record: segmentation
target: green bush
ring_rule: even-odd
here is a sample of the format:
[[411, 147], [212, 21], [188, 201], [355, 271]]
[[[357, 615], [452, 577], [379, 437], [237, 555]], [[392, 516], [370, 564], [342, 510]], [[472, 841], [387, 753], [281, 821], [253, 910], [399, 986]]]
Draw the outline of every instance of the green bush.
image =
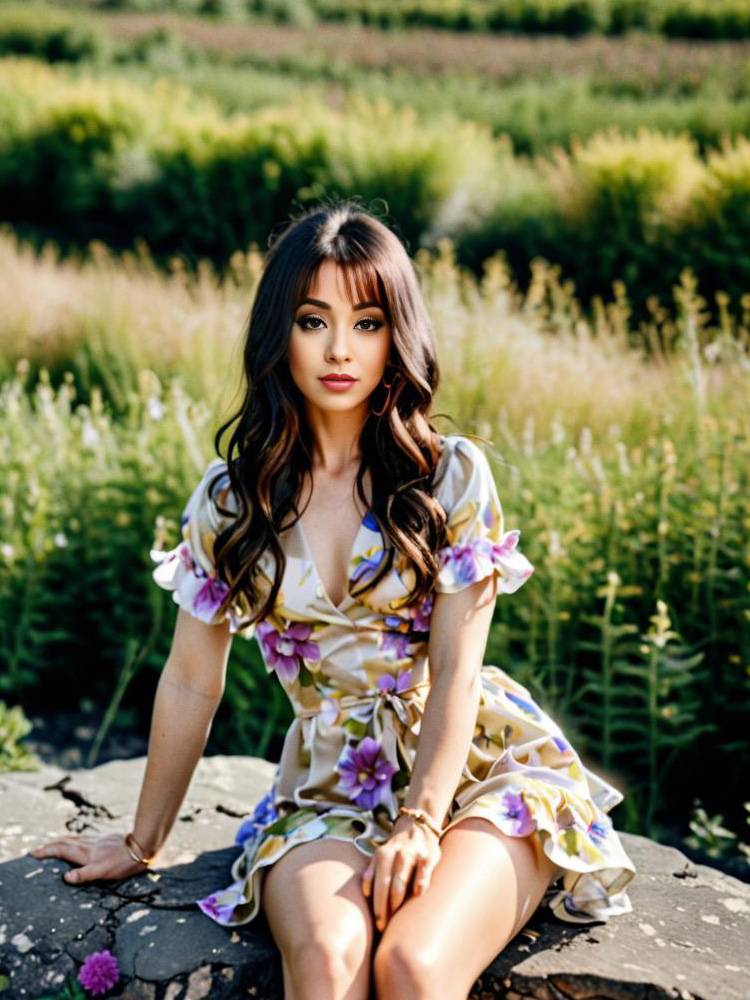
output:
[[667, 3], [661, 17], [660, 31], [667, 36], [712, 39], [740, 39], [750, 37], [750, 8], [745, 0], [672, 0]]
[[33, 728], [19, 705], [9, 708], [4, 702], [0, 700], [0, 774], [15, 771], [33, 771], [39, 768], [40, 762], [37, 756], [21, 745], [23, 740]]
[[530, 263], [539, 255], [559, 265], [584, 302], [610, 295], [614, 281], [625, 281], [636, 317], [647, 320], [650, 299], [666, 300], [685, 265], [692, 267], [711, 303], [719, 290], [738, 303], [750, 283], [748, 144], [727, 140], [703, 160], [695, 140], [640, 127], [633, 136], [612, 128], [530, 160], [513, 154], [507, 139], [493, 139], [486, 128], [443, 115], [422, 122], [410, 107], [396, 108], [385, 99], [352, 96], [343, 112], [298, 104], [224, 116], [215, 104], [163, 80], [149, 89], [123, 80], [76, 79], [38, 63], [10, 58], [0, 65], [0, 182], [4, 217], [25, 233], [81, 247], [94, 237], [122, 250], [144, 237], [159, 262], [179, 251], [190, 266], [207, 257], [223, 267], [237, 249], [262, 241], [293, 204], [304, 205], [324, 195], [353, 195], [380, 206], [397, 224], [410, 247], [435, 247], [442, 236], [457, 243], [460, 261], [480, 273], [483, 261], [502, 248], [522, 286], [530, 279]]
[[0, 57], [12, 54], [33, 56], [51, 62], [76, 62], [84, 60], [103, 59], [111, 52], [112, 46], [109, 35], [90, 18], [45, 6], [12, 4], [0, 5]]

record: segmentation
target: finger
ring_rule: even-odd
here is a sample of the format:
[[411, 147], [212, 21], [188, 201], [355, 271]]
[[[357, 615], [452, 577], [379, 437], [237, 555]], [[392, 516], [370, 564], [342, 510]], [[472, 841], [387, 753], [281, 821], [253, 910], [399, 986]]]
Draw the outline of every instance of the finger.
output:
[[387, 914], [388, 897], [390, 889], [391, 877], [392, 859], [389, 854], [382, 854], [378, 861], [373, 883], [373, 913], [376, 925], [379, 930], [383, 929], [385, 925]]
[[401, 906], [406, 896], [413, 865], [412, 861], [403, 860], [399, 863], [395, 863], [392, 873], [389, 901], [390, 903], [390, 916]]
[[375, 868], [374, 856], [373, 858], [369, 863], [363, 873], [362, 878], [362, 891], [365, 896], [369, 895], [371, 890], [373, 875]]
[[73, 884], [83, 883], [95, 880], [101, 878], [104, 873], [101, 865], [91, 864], [87, 864], [79, 868], [72, 869], [67, 872], [63, 876], [66, 882]]
[[423, 894], [429, 886], [431, 880], [432, 866], [429, 858], [422, 858], [417, 864], [414, 879], [414, 892], [417, 896]]
[[57, 838], [35, 847], [28, 852], [31, 855], [38, 858], [59, 856], [55, 852], [64, 847], [75, 838], [71, 837]]
[[78, 864], [85, 864], [88, 859], [88, 854], [89, 850], [88, 845], [84, 845], [76, 841], [66, 839], [54, 842], [41, 848], [35, 856], [42, 859], [47, 858], [57, 858]]

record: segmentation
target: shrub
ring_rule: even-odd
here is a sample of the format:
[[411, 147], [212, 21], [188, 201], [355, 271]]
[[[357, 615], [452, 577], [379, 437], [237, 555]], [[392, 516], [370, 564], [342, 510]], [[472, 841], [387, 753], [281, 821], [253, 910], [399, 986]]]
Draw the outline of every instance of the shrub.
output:
[[0, 5], [0, 57], [13, 54], [33, 56], [51, 62], [78, 62], [84, 60], [103, 59], [112, 52], [112, 45], [108, 34], [92, 20], [79, 15], [44, 6], [14, 4], [10, 5]]
[[31, 732], [32, 726], [20, 706], [8, 707], [5, 702], [0, 701], [0, 773], [15, 771], [30, 771], [37, 770], [40, 765], [37, 755], [22, 746], [22, 740]]

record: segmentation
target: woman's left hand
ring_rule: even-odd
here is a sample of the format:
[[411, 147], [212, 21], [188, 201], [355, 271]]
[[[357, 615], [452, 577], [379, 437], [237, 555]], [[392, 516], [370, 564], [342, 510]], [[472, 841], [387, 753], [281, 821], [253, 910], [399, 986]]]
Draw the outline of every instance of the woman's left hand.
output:
[[362, 876], [362, 891], [365, 896], [372, 896], [373, 916], [378, 930], [383, 930], [387, 921], [404, 902], [412, 874], [414, 875], [413, 894], [420, 895], [426, 890], [441, 856], [439, 841], [435, 834], [422, 823], [409, 816], [400, 815], [397, 820], [389, 839], [377, 849]]

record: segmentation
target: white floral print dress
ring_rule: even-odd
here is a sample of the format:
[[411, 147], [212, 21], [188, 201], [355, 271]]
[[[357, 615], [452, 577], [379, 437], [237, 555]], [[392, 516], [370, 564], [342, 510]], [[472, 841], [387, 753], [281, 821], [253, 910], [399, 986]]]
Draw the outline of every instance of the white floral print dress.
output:
[[[428, 644], [433, 594], [416, 607], [402, 604], [413, 584], [413, 570], [402, 557], [375, 589], [355, 598], [350, 591], [376, 569], [385, 551], [376, 518], [369, 511], [362, 520], [351, 552], [349, 591], [338, 607], [326, 596], [300, 522], [280, 534], [288, 563], [273, 613], [252, 627], [247, 606], [237, 605], [225, 612], [232, 633], [257, 638], [268, 672], [275, 672], [296, 714], [287, 732], [273, 784], [238, 830], [236, 841], [241, 850], [231, 869], [232, 884], [196, 902], [205, 913], [224, 926], [248, 923], [259, 913], [263, 872], [296, 844], [325, 836], [350, 841], [367, 856], [387, 840], [408, 787], [429, 687]], [[448, 829], [466, 816], [483, 816], [507, 835], [536, 837], [546, 855], [564, 870], [547, 891], [544, 901], [561, 920], [576, 922], [603, 920], [632, 909], [626, 890], [636, 870], [607, 814], [624, 796], [585, 766], [559, 726], [523, 687], [497, 666], [484, 664], [481, 670], [482, 690], [474, 734], [445, 825]], [[488, 460], [479, 445], [462, 435], [443, 436], [435, 492], [449, 520], [435, 592], [452, 593], [495, 573], [500, 600], [517, 591], [533, 572], [533, 566], [518, 549], [519, 529], [504, 530], [501, 506]], [[206, 623], [219, 624], [217, 609], [228, 586], [217, 574], [212, 555], [214, 539], [227, 522], [214, 505], [237, 511], [225, 463], [218, 457], [210, 462], [182, 512], [180, 544], [170, 551], [152, 550], [155, 583], [172, 592], [175, 603]], [[269, 580], [274, 576], [270, 553], [260, 565]], [[208, 485], [223, 470], [211, 496]]]

